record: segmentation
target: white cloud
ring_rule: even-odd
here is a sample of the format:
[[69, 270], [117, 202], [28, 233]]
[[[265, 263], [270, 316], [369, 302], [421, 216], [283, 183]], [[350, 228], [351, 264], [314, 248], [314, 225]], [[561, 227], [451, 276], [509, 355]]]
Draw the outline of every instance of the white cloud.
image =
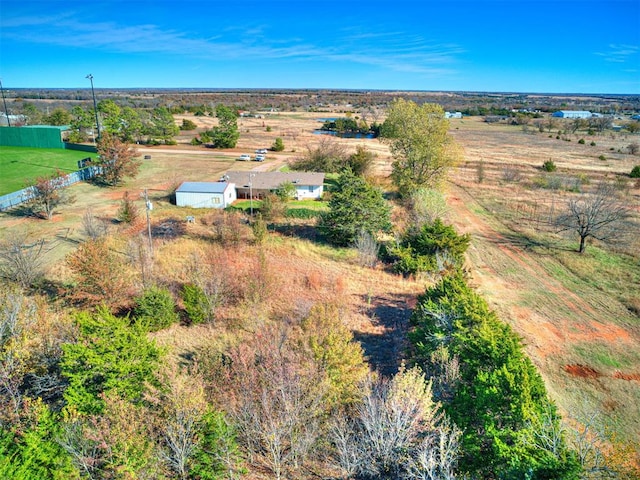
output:
[[640, 51], [640, 47], [631, 45], [617, 44], [609, 44], [608, 47], [608, 51], [602, 52], [595, 52], [595, 55], [603, 57], [605, 61], [615, 63], [624, 63], [630, 59], [628, 58], [637, 55]]
[[451, 67], [463, 51], [458, 45], [432, 43], [418, 36], [397, 32], [342, 32], [342, 38], [331, 38], [331, 45], [317, 45], [298, 38], [275, 38], [268, 35], [266, 26], [256, 26], [244, 29], [236, 26], [218, 32], [215, 36], [200, 36], [178, 30], [164, 29], [154, 24], [122, 25], [112, 22], [85, 23], [74, 19], [74, 13], [66, 13], [51, 17], [25, 17], [2, 20], [2, 37], [16, 41], [118, 53], [175, 55], [197, 59], [285, 59], [299, 61], [321, 61], [352, 62], [394, 71], [428, 74], [452, 74]]

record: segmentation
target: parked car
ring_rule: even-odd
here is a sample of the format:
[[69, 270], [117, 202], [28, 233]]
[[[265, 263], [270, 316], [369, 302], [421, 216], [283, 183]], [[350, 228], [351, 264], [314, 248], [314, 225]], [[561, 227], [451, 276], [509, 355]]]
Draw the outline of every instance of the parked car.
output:
[[239, 161], [249, 161], [251, 160], [251, 156], [248, 154], [241, 154], [238, 158]]
[[261, 154], [256, 154], [254, 160], [254, 161], [263, 162], [265, 159], [266, 158], [265, 155]]
[[256, 154], [265, 155], [267, 154], [267, 149], [257, 149], [255, 152]]

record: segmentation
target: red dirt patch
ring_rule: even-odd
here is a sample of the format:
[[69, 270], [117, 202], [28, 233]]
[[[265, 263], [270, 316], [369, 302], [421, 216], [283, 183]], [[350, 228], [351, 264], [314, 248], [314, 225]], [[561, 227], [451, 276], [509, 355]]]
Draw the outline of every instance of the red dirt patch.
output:
[[584, 378], [597, 378], [602, 375], [596, 370], [590, 367], [584, 365], [578, 364], [573, 365], [567, 365], [563, 368], [566, 372], [574, 376]]
[[613, 375], [614, 378], [630, 381], [636, 381], [640, 382], [640, 373], [636, 373], [626, 374], [622, 372], [618, 371], [616, 371]]

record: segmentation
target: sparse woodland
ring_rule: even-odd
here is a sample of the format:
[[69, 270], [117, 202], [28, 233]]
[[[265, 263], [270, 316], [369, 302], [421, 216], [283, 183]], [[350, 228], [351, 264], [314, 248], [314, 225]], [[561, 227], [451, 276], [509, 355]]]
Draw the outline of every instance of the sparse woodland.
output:
[[[82, 239], [56, 266], [58, 275], [45, 274], [40, 254], [44, 246], [26, 235], [4, 235], [0, 247], [0, 428], [0, 478], [15, 479], [363, 479], [541, 479], [635, 478], [634, 445], [568, 427], [517, 333], [475, 288], [465, 258], [474, 238], [458, 230], [447, 215], [446, 201], [439, 189], [463, 154], [450, 134], [440, 106], [401, 100], [392, 104], [390, 119], [380, 130], [393, 156], [383, 177], [374, 167], [376, 156], [359, 145], [353, 154], [326, 143], [296, 155], [291, 168], [326, 165], [334, 172], [325, 209], [303, 218], [287, 217], [287, 200], [274, 195], [257, 204], [253, 218], [241, 209], [206, 212], [191, 224], [171, 215], [147, 227], [128, 194], [121, 197], [118, 226], [108, 226], [89, 209], [81, 220]], [[114, 134], [101, 140], [104, 183], [114, 186], [139, 173], [126, 142], [139, 133]], [[636, 228], [630, 213], [609, 189], [606, 197], [621, 216], [605, 226], [624, 233]], [[374, 335], [359, 329], [365, 319], [391, 322], [375, 335], [393, 337], [394, 347], [376, 351]], [[232, 110], [218, 106], [217, 116], [226, 120], [234, 144], [240, 136]], [[548, 230], [581, 228], [559, 214], [544, 221]], [[119, 105], [102, 103], [101, 110], [122, 116]], [[222, 127], [209, 133], [225, 149]], [[167, 115], [156, 105], [156, 125]], [[168, 140], [172, 129], [166, 128], [156, 136]], [[580, 241], [599, 238], [593, 230]], [[384, 291], [399, 283], [404, 291]], [[403, 124], [423, 127], [402, 131]], [[477, 183], [488, 181], [484, 170]]]

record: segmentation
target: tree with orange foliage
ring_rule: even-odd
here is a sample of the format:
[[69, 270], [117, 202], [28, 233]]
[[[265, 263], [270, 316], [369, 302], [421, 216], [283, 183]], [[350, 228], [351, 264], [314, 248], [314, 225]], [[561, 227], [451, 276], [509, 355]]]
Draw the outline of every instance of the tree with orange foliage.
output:
[[106, 240], [102, 238], [88, 241], [80, 245], [76, 251], [67, 256], [67, 264], [75, 275], [77, 283], [72, 296], [83, 303], [94, 306], [102, 303], [113, 306], [118, 304], [126, 295], [122, 261], [109, 248]]
[[98, 150], [99, 158], [97, 164], [101, 169], [100, 177], [107, 185], [116, 186], [120, 184], [126, 177], [136, 177], [142, 162], [136, 158], [138, 152], [128, 144], [121, 141], [118, 137], [105, 133], [102, 136], [98, 145]]
[[65, 192], [64, 188], [67, 184], [66, 176], [61, 170], [56, 170], [52, 175], [37, 177], [36, 179], [29, 182], [30, 188], [30, 195], [27, 203], [33, 213], [49, 220], [53, 217], [55, 210], [61, 205], [72, 203], [74, 198]]

